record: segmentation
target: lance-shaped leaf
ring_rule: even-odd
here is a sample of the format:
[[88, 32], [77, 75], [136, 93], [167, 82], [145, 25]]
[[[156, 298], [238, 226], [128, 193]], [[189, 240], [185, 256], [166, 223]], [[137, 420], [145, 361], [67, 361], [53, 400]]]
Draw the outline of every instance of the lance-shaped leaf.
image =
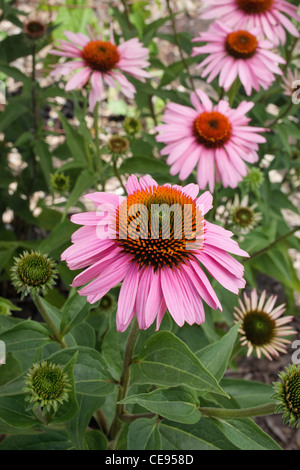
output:
[[172, 333], [163, 331], [154, 335], [146, 342], [142, 351], [139, 357], [135, 359], [132, 368], [132, 382], [146, 384], [146, 383], [159, 385], [167, 387], [174, 387], [183, 385], [202, 392], [209, 392], [218, 394], [228, 396], [222, 389], [213, 375], [204, 367], [200, 361], [184, 343]]
[[176, 387], [178, 388], [164, 389], [159, 389], [152, 392], [129, 396], [120, 402], [124, 404], [130, 404], [128, 403], [138, 404], [150, 411], [173, 421], [189, 424], [193, 424], [199, 421], [201, 414], [197, 407], [199, 403], [197, 396], [192, 390], [184, 387]]

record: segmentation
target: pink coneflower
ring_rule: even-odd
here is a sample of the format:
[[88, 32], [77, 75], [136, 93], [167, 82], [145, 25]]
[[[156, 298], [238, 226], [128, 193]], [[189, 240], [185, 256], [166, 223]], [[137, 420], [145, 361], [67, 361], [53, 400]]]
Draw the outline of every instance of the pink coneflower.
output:
[[[206, 320], [202, 300], [214, 309], [223, 309], [201, 265], [221, 284], [227, 289], [237, 294], [239, 289], [244, 287], [243, 266], [226, 252], [242, 256], [248, 256], [231, 237], [232, 233], [218, 226], [204, 220], [204, 215], [212, 208], [212, 195], [207, 191], [198, 198], [199, 187], [193, 183], [184, 187], [177, 185], [167, 185], [160, 186], [149, 175], [138, 179], [131, 174], [126, 186], [128, 198], [102, 192], [96, 192], [85, 196], [98, 205], [97, 212], [90, 212], [73, 215], [71, 221], [83, 226], [72, 235], [73, 244], [62, 255], [62, 260], [66, 260], [70, 269], [88, 268], [75, 277], [72, 286], [77, 287], [87, 284], [78, 293], [87, 297], [88, 302], [95, 303], [100, 299], [112, 288], [122, 282], [118, 303], [117, 320], [117, 329], [124, 332], [136, 314], [140, 329], [147, 329], [155, 320], [158, 329], [167, 308], [177, 324], [181, 326], [186, 322], [190, 324], [200, 324]], [[105, 224], [111, 225], [111, 236], [107, 238], [103, 237]]]
[[252, 29], [251, 32], [244, 30], [234, 30], [216, 21], [211, 27], [208, 32], [200, 33], [200, 36], [194, 39], [193, 42], [207, 42], [205, 46], [194, 47], [192, 51], [192, 56], [196, 56], [202, 54], [210, 54], [196, 68], [204, 68], [201, 76], [209, 83], [219, 75], [219, 84], [227, 92], [237, 77], [239, 77], [247, 95], [250, 96], [253, 88], [258, 92], [260, 88], [268, 89], [275, 79], [274, 74], [282, 75], [282, 72], [278, 65], [286, 63], [284, 59], [270, 50], [274, 46], [269, 41], [260, 39], [257, 30]]
[[70, 42], [63, 40], [59, 41], [59, 46], [58, 50], [52, 50], [51, 53], [56, 55], [76, 59], [71, 61], [58, 65], [52, 73], [53, 76], [66, 75], [73, 71], [80, 70], [66, 83], [66, 90], [69, 91], [78, 88], [82, 88], [90, 79], [91, 89], [89, 97], [89, 106], [91, 111], [94, 109], [96, 102], [102, 100], [103, 88], [103, 81], [110, 87], [114, 87], [119, 84], [124, 95], [129, 98], [133, 98], [136, 91], [135, 87], [130, 83], [124, 74], [125, 72], [139, 80], [143, 81], [151, 75], [143, 69], [149, 65], [148, 58], [149, 51], [141, 44], [137, 38], [130, 39], [117, 46], [115, 43], [112, 30], [110, 36], [110, 40], [96, 39], [90, 33], [90, 37], [82, 33], [73, 33], [69, 31], [65, 31], [65, 35]]
[[210, 191], [214, 191], [215, 181], [222, 182], [224, 187], [235, 187], [247, 173], [247, 168], [245, 162], [253, 163], [258, 160], [258, 144], [267, 141], [258, 133], [266, 131], [262, 128], [248, 126], [250, 119], [246, 117], [246, 113], [253, 107], [255, 103], [242, 101], [237, 109], [230, 108], [227, 101], [221, 100], [215, 107], [205, 92], [200, 89], [190, 95], [193, 108], [173, 103], [168, 104], [162, 119], [164, 123], [155, 129], [161, 132], [156, 138], [158, 142], [164, 142], [167, 146], [161, 151], [161, 155], [168, 155], [167, 162], [171, 167], [170, 171], [172, 175], [179, 173], [179, 177], [182, 181], [189, 176], [198, 164], [197, 179], [200, 189], [205, 189], [208, 183]]
[[297, 7], [284, 0], [202, 0], [205, 8], [200, 17], [206, 19], [221, 19], [223, 23], [235, 29], [239, 28], [252, 30], [254, 28], [258, 28], [262, 33], [267, 38], [275, 45], [284, 44], [286, 41], [286, 34], [285, 29], [295, 37], [299, 37], [299, 33], [297, 29], [287, 16], [288, 16], [300, 22], [300, 17], [297, 13]]
[[247, 356], [250, 356], [254, 349], [259, 359], [264, 354], [270, 361], [274, 357], [279, 357], [279, 352], [286, 353], [286, 346], [292, 342], [284, 337], [296, 334], [295, 330], [287, 324], [293, 320], [293, 316], [282, 316], [285, 311], [285, 304], [274, 307], [278, 296], [271, 295], [266, 301], [266, 291], [263, 291], [260, 298], [258, 299], [257, 291], [253, 289], [249, 298], [244, 292], [244, 303], [239, 299], [240, 308], [235, 307], [236, 312], [234, 314], [236, 322], [242, 321], [241, 326], [239, 331], [241, 335], [240, 341], [242, 345], [248, 348]]

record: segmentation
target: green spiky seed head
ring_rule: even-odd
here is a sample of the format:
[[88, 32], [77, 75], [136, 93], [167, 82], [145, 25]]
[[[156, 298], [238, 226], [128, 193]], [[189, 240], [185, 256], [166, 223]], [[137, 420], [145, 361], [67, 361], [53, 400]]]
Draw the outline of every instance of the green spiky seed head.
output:
[[70, 178], [62, 172], [60, 173], [55, 173], [50, 175], [50, 180], [53, 190], [58, 192], [59, 193], [63, 193], [67, 191], [68, 191], [70, 183]]
[[55, 262], [46, 255], [33, 251], [30, 252], [26, 251], [16, 259], [14, 265], [11, 269], [12, 273], [11, 278], [13, 284], [17, 292], [22, 292], [22, 298], [29, 293], [38, 293], [41, 291], [44, 293], [55, 284], [55, 280], [57, 277], [57, 271], [55, 268]]
[[29, 402], [28, 409], [36, 410], [38, 408], [42, 408], [43, 414], [52, 412], [51, 410], [57, 411], [58, 407], [69, 399], [69, 393], [72, 387], [70, 385], [68, 376], [64, 373], [63, 368], [59, 365], [51, 363], [48, 364], [46, 360], [38, 364], [34, 364], [27, 374], [26, 383], [24, 390], [27, 394], [25, 400]]
[[133, 136], [137, 134], [141, 129], [141, 122], [136, 118], [127, 116], [124, 121], [123, 126], [124, 129], [128, 135]]
[[292, 427], [296, 425], [298, 429], [300, 426], [300, 365], [297, 366], [293, 364], [288, 366], [285, 371], [280, 371], [279, 376], [282, 382], [275, 382], [274, 384], [275, 395], [273, 396], [277, 401], [277, 412], [283, 412], [283, 418], [284, 424], [288, 424]]
[[245, 177], [243, 180], [243, 183], [248, 190], [257, 191], [264, 181], [264, 176], [262, 172], [259, 168], [253, 167], [250, 171]]

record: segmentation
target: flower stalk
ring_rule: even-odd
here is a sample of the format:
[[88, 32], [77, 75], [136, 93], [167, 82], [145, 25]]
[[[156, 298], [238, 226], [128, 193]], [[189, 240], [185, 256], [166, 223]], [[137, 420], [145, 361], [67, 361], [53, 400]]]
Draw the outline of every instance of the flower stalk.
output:
[[241, 409], [230, 409], [207, 407], [200, 407], [199, 409], [203, 416], [213, 417], [222, 418], [220, 419], [239, 418], [254, 417], [275, 414], [276, 412], [276, 403], [268, 403], [263, 405]]
[[129, 384], [130, 376], [130, 365], [131, 365], [135, 347], [136, 345], [139, 334], [139, 326], [135, 316], [127, 340], [124, 355], [123, 366], [121, 378], [119, 384], [119, 388], [115, 416], [110, 429], [109, 434], [112, 441], [112, 446], [114, 446], [114, 442], [116, 441], [122, 425], [121, 420], [122, 415], [124, 415], [125, 408], [125, 404], [119, 404], [126, 396]]
[[31, 292], [31, 296], [34, 303], [46, 324], [47, 324], [53, 335], [55, 339], [60, 345], [62, 348], [66, 348], [67, 346], [64, 340], [51, 319], [48, 314], [38, 294], [34, 292]]

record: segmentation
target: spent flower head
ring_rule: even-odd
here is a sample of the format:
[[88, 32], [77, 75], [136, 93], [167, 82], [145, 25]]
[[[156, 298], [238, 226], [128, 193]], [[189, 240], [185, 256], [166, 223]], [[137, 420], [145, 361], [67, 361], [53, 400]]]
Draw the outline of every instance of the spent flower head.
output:
[[43, 413], [47, 412], [51, 412], [52, 408], [56, 412], [59, 406], [70, 399], [68, 395], [71, 389], [68, 376], [63, 370], [62, 366], [51, 363], [47, 363], [47, 361], [42, 362], [34, 365], [29, 371], [26, 378], [26, 385], [23, 391], [28, 393], [24, 400], [29, 402], [28, 409], [32, 409], [35, 410], [40, 407], [43, 409]]
[[285, 304], [274, 307], [278, 296], [271, 295], [266, 301], [266, 291], [264, 290], [259, 299], [256, 289], [253, 289], [249, 297], [244, 292], [244, 303], [238, 298], [240, 308], [235, 307], [235, 323], [241, 321], [241, 325], [239, 331], [241, 335], [240, 341], [243, 346], [247, 346], [248, 350], [247, 357], [255, 350], [258, 357], [265, 356], [270, 360], [279, 356], [279, 352], [286, 353], [286, 347], [291, 341], [284, 337], [296, 334], [296, 332], [293, 328], [286, 325], [293, 320], [293, 316], [282, 316], [285, 311]]
[[300, 426], [300, 365], [293, 365], [295, 364], [287, 366], [285, 371], [281, 371], [278, 376], [282, 381], [273, 383], [275, 393], [273, 397], [277, 400], [277, 405], [276, 412], [282, 412], [283, 416], [284, 424], [288, 424], [292, 427], [296, 426], [298, 429]]
[[260, 213], [255, 211], [257, 203], [249, 205], [249, 196], [247, 195], [241, 199], [239, 197], [236, 193], [233, 201], [229, 201], [226, 208], [228, 212], [228, 222], [233, 228], [233, 230], [242, 234], [246, 234], [250, 232], [258, 223], [262, 217]]
[[127, 138], [116, 134], [111, 137], [108, 142], [108, 146], [110, 150], [110, 152], [114, 155], [120, 155], [125, 154], [129, 147], [129, 142]]
[[11, 269], [12, 273], [11, 278], [13, 284], [17, 292], [21, 292], [23, 299], [29, 293], [33, 294], [38, 293], [41, 291], [44, 293], [55, 284], [55, 281], [57, 277], [57, 271], [55, 267], [55, 262], [45, 254], [34, 251], [29, 252], [25, 251], [19, 257], [15, 258], [15, 263]]
[[37, 41], [43, 38], [47, 33], [47, 24], [43, 15], [34, 13], [33, 13], [29, 15], [28, 16], [24, 22], [23, 27], [24, 32], [29, 40], [36, 41]]

